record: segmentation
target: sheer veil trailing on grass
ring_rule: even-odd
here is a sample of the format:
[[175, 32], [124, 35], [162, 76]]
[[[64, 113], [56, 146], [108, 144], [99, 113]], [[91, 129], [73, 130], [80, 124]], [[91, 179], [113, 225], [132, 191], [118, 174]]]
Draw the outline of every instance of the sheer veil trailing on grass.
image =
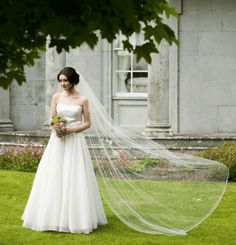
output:
[[228, 168], [224, 165], [218, 162], [184, 154], [170, 152], [163, 146], [151, 140], [144, 139], [140, 135], [131, 133], [119, 128], [107, 113], [83, 77], [80, 74], [80, 82], [77, 88], [80, 92], [88, 97], [90, 109], [92, 125], [85, 133], [87, 135], [86, 139], [89, 147], [99, 185], [104, 199], [118, 218], [130, 227], [138, 231], [151, 234], [184, 235], [190, 230], [195, 227], [210, 215], [218, 205], [224, 193], [228, 176]]

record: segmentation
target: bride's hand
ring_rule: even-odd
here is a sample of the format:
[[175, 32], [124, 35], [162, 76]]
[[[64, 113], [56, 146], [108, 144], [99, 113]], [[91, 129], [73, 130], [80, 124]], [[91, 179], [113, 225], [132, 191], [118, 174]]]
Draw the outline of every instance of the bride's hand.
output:
[[58, 131], [56, 132], [58, 133], [56, 133], [59, 138], [63, 138], [62, 137], [72, 133], [74, 133], [74, 129], [72, 128], [65, 128], [65, 129]]
[[64, 129], [63, 131], [61, 130], [56, 130], [56, 133], [57, 137], [62, 138], [64, 135]]
[[66, 128], [64, 132], [64, 135], [67, 135], [75, 132], [73, 128]]

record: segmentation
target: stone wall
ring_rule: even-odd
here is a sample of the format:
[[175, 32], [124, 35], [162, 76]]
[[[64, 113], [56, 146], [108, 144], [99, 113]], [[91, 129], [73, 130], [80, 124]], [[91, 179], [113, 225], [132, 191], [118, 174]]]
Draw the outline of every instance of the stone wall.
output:
[[93, 89], [99, 99], [101, 99], [102, 91], [101, 81], [102, 71], [101, 47], [101, 43], [98, 43], [94, 50], [91, 50], [87, 45], [83, 45], [79, 48], [71, 50], [70, 53], [66, 53], [66, 65], [74, 67], [79, 73], [81, 73], [86, 80]]
[[[31, 68], [25, 67], [26, 78], [26, 82], [19, 86], [15, 81], [11, 85], [9, 91], [1, 90], [0, 102], [0, 123], [5, 125], [7, 120], [10, 118], [13, 123], [15, 130], [30, 129], [38, 129], [42, 128], [45, 122], [48, 121], [49, 115], [46, 104], [46, 95], [51, 97], [47, 99], [50, 103], [52, 94], [57, 90], [57, 88], [52, 91], [46, 83], [53, 82], [57, 83], [56, 76], [60, 69], [65, 65], [75, 67], [77, 71], [81, 73], [87, 81], [99, 99], [109, 111], [111, 101], [111, 97], [108, 91], [109, 89], [108, 83], [110, 82], [109, 75], [110, 50], [107, 42], [100, 41], [93, 51], [87, 45], [83, 45], [79, 48], [72, 50], [68, 53], [65, 54], [65, 60], [63, 65], [58, 64], [57, 65], [49, 64], [49, 62], [56, 62], [57, 57], [59, 57], [55, 50], [52, 52], [47, 52], [48, 56], [44, 53], [42, 53], [41, 58], [35, 62], [35, 66]], [[50, 81], [47, 81], [48, 77], [46, 72], [52, 76]], [[47, 56], [50, 61], [46, 62]]]
[[42, 127], [45, 119], [45, 54], [41, 54], [41, 59], [36, 61], [34, 67], [25, 69], [26, 73], [26, 82], [21, 87], [15, 82], [11, 84], [10, 89], [10, 117], [16, 130], [21, 129], [37, 129]]
[[180, 38], [179, 59], [179, 133], [231, 133], [236, 131], [236, 80], [236, 50], [235, 46], [236, 40], [236, 1], [232, 0], [183, 0], [182, 13], [180, 17], [179, 34]]
[[[179, 36], [180, 44], [178, 51], [176, 47], [171, 47], [170, 57], [169, 90], [169, 100], [164, 105], [166, 120], [170, 110], [170, 125], [174, 133], [204, 134], [219, 133], [231, 133], [236, 132], [236, 84], [235, 80], [236, 76], [236, 1], [232, 0], [182, 0], [182, 6], [180, 0], [171, 0], [177, 4], [180, 15], [179, 26], [177, 19], [174, 19], [172, 25]], [[45, 60], [48, 55], [42, 54], [41, 60], [37, 61], [33, 68], [26, 68], [27, 82], [20, 86], [15, 83], [12, 84], [9, 91], [0, 90], [0, 124], [6, 129], [11, 127], [11, 120], [15, 129], [37, 129], [42, 127], [48, 115], [47, 109], [46, 94], [53, 94], [48, 85], [45, 81], [48, 73], [52, 74], [52, 83], [55, 72], [55, 83], [57, 72], [46, 65]], [[102, 40], [93, 51], [88, 46], [84, 45], [67, 53], [63, 64], [74, 67], [83, 75], [107, 110], [119, 124], [130, 122], [130, 129], [136, 126], [130, 119], [134, 113], [140, 113], [140, 108], [146, 110], [146, 102], [140, 101], [124, 101], [112, 99], [112, 71], [111, 46], [106, 42]], [[132, 113], [126, 113], [127, 107], [135, 108]], [[145, 122], [134, 119], [145, 126]], [[161, 115], [160, 108], [156, 115]]]

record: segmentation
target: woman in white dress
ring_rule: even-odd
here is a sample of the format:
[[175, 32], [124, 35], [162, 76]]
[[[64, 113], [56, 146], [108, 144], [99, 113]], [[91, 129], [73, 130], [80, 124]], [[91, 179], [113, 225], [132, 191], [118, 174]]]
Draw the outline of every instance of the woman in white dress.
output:
[[87, 97], [75, 89], [75, 85], [79, 83], [79, 75], [74, 68], [66, 67], [60, 71], [57, 78], [64, 92], [53, 95], [51, 106], [51, 118], [58, 114], [63, 115], [69, 124], [64, 129], [59, 132], [53, 129], [48, 143], [37, 170], [31, 192], [22, 217], [24, 227], [39, 231], [53, 230], [61, 232], [82, 233], [88, 234], [100, 224], [104, 225], [108, 223], [104, 212], [92, 163], [85, 137], [82, 132], [91, 126], [89, 104]]
[[[105, 225], [107, 221], [99, 194], [98, 183], [106, 203], [120, 220], [130, 227], [140, 232], [152, 234], [183, 235], [198, 225], [212, 213], [220, 202], [225, 191], [229, 171], [226, 166], [218, 162], [189, 155], [171, 152], [157, 142], [143, 138], [139, 135], [125, 131], [117, 126], [81, 75], [79, 76], [73, 68], [67, 67], [60, 71], [57, 78], [64, 92], [52, 96], [51, 117], [61, 113], [69, 123], [62, 131], [52, 130], [51, 136], [38, 168], [30, 195], [22, 218], [24, 227], [40, 231], [51, 230], [76, 233], [89, 233], [100, 224]], [[86, 138], [90, 147], [94, 163], [102, 180], [97, 183], [91, 158], [85, 138], [85, 133], [89, 133], [91, 137]], [[75, 85], [79, 83], [81, 79], [78, 91]], [[91, 113], [92, 124], [90, 121]]]

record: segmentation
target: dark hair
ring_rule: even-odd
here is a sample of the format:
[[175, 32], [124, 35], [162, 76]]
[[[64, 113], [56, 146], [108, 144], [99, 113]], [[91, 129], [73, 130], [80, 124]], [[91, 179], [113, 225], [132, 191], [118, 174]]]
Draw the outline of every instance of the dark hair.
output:
[[61, 74], [65, 75], [68, 79], [70, 84], [74, 85], [73, 86], [78, 84], [80, 79], [80, 76], [79, 75], [74, 68], [70, 67], [66, 67], [64, 68], [59, 72], [57, 76], [57, 80], [59, 81], [59, 78]]

